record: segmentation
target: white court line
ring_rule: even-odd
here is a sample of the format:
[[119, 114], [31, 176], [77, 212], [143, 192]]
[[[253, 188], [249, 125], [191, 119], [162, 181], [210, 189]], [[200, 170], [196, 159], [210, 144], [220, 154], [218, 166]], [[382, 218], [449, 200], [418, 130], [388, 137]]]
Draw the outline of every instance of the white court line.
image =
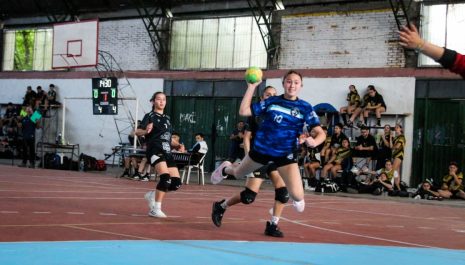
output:
[[356, 223], [353, 225], [360, 226], [366, 226], [367, 227], [372, 225], [370, 224], [364, 224], [360, 223]]
[[430, 248], [437, 248], [437, 247], [407, 242], [402, 241], [394, 240], [378, 237], [354, 233], [342, 231], [317, 226], [313, 225], [307, 224], [289, 219], [284, 217], [281, 217], [281, 219], [288, 221], [288, 222], [307, 227], [311, 228], [325, 231], [330, 232], [347, 235], [351, 236], [358, 237], [375, 240], [388, 242], [393, 243], [406, 245], [419, 247]]
[[101, 213], [103, 212], [99, 213], [99, 215], [106, 216], [115, 216], [118, 214], [112, 213]]
[[66, 212], [67, 214], [76, 215], [82, 215], [85, 213], [81, 212]]
[[428, 227], [416, 227], [419, 229], [432, 230], [436, 228]]
[[339, 225], [341, 223], [337, 222], [324, 222], [322, 223], [329, 224], [335, 224]]
[[31, 213], [38, 214], [49, 214], [52, 212], [46, 211], [35, 211]]
[[19, 212], [17, 211], [0, 211], [0, 213], [5, 214], [15, 214]]
[[230, 217], [225, 219], [234, 220], [244, 220], [244, 218], [238, 218]]
[[391, 228], [405, 228], [405, 226], [401, 225], [386, 225], [386, 227]]
[[461, 233], [465, 233], [465, 230], [453, 230], [456, 232]]
[[210, 217], [197, 216], [194, 218], [203, 219], [208, 219], [212, 218]]
[[146, 217], [149, 215], [145, 214], [131, 214], [131, 216], [136, 217]]
[[[416, 216], [403, 215], [386, 213], [378, 212], [365, 211], [348, 209], [333, 208], [329, 207], [309, 206], [312, 208], [322, 209], [327, 210], [341, 211], [359, 213], [377, 215], [394, 217], [398, 217], [414, 219], [418, 219], [425, 220], [425, 219], [430, 220], [439, 220], [443, 219], [442, 217], [438, 218], [432, 217], [428, 218]], [[462, 220], [448, 220], [450, 221], [463, 222]]]

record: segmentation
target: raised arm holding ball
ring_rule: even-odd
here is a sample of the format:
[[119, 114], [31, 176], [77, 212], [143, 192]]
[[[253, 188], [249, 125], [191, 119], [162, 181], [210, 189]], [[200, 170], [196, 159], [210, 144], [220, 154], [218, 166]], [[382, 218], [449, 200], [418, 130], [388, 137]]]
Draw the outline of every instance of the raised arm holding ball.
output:
[[[315, 138], [309, 137], [304, 141], [309, 147], [314, 147], [320, 144], [327, 138], [320, 124], [319, 120], [311, 104], [297, 97], [302, 87], [302, 75], [295, 71], [289, 71], [283, 78], [284, 95], [274, 96], [263, 101], [252, 104], [252, 100], [256, 87], [260, 84], [261, 80], [255, 83], [248, 83], [247, 89], [240, 106], [239, 115], [244, 116], [259, 116], [262, 120], [261, 126], [257, 129], [252, 148], [239, 165], [233, 165], [228, 161], [223, 162], [212, 174], [212, 182], [216, 184], [227, 175], [244, 176], [271, 162], [275, 164], [286, 185], [294, 207], [299, 212], [303, 212], [305, 207], [303, 186], [299, 168], [297, 163], [298, 139], [305, 125], [308, 130], [314, 129], [316, 133]], [[216, 226], [220, 224], [227, 205], [225, 201], [213, 203], [212, 220]]]

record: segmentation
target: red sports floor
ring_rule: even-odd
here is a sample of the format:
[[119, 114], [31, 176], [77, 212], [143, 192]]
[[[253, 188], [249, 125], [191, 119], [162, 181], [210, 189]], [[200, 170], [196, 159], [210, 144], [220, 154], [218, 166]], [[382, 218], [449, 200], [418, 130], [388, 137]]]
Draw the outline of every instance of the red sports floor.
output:
[[165, 219], [156, 219], [147, 216], [148, 209], [144, 196], [145, 192], [154, 188], [155, 182], [138, 182], [99, 174], [37, 169], [26, 169], [10, 166], [0, 166], [0, 242], [109, 240], [228, 240], [319, 243], [443, 248], [465, 250], [465, 208], [437, 204], [433, 205], [391, 200], [380, 200], [322, 195], [306, 194], [307, 207], [304, 213], [300, 214], [295, 212], [292, 207], [286, 207], [280, 226], [285, 235], [282, 239], [266, 237], [263, 232], [274, 197], [274, 191], [264, 189], [252, 206], [237, 205], [227, 210], [221, 228], [217, 228], [211, 223], [210, 216], [212, 202], [229, 196], [242, 190], [241, 187], [218, 185], [199, 186], [195, 184], [185, 185], [177, 192], [168, 194], [163, 204], [163, 210], [169, 217]]

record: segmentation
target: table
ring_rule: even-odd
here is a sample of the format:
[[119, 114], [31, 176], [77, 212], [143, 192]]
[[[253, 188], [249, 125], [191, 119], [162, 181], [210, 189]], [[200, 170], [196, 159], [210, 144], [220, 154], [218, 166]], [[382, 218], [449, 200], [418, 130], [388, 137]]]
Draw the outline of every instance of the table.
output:
[[70, 155], [69, 157], [70, 161], [69, 168], [71, 170], [72, 163], [71, 162], [75, 157], [79, 158], [80, 153], [79, 144], [61, 144], [42, 142], [38, 142], [37, 145], [37, 153], [41, 155], [42, 167], [43, 169], [45, 164], [44, 161], [44, 157], [46, 152], [61, 153]]

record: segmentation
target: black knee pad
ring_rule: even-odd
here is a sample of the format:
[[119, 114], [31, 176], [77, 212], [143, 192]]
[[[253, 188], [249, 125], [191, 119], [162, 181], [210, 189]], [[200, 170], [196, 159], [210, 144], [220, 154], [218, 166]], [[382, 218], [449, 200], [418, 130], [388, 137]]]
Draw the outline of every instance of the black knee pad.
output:
[[245, 204], [249, 204], [253, 203], [257, 194], [257, 193], [253, 191], [246, 187], [245, 190], [240, 193], [240, 198], [242, 203]]
[[287, 203], [289, 199], [289, 195], [288, 191], [286, 187], [280, 187], [282, 188], [275, 189], [275, 200], [280, 202], [284, 204], [285, 203]]
[[161, 174], [160, 177], [160, 179], [156, 187], [156, 189], [164, 192], [167, 192], [171, 185], [171, 179], [169, 174]]
[[178, 190], [181, 186], [182, 185], [181, 180], [179, 177], [171, 177], [170, 180], [171, 178], [171, 183], [169, 189], [169, 191], [174, 191]]

